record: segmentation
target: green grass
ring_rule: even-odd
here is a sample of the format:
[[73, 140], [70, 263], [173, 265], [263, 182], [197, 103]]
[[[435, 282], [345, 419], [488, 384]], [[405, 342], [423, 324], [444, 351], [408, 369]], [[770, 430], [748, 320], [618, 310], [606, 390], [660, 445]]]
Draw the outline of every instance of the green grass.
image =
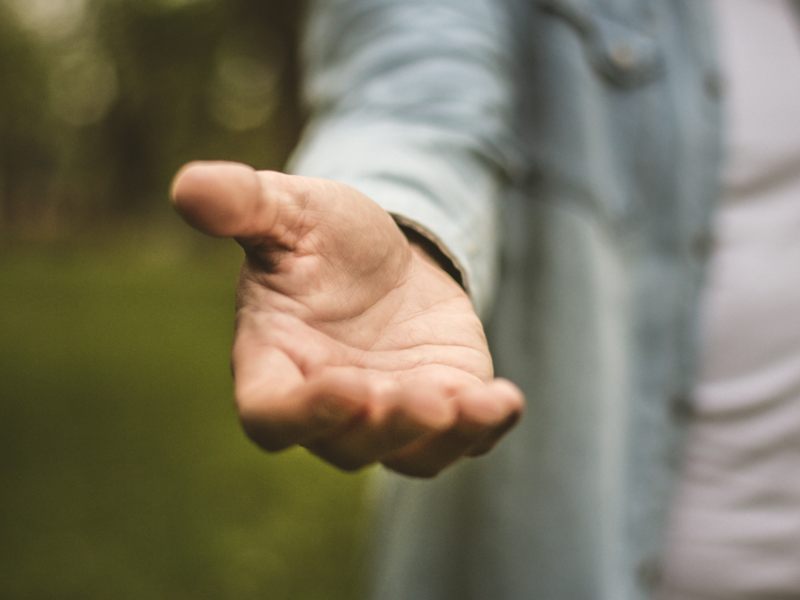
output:
[[232, 332], [233, 292], [240, 254], [233, 244], [166, 233], [79, 245], [67, 243], [0, 248], [0, 463], [0, 599], [21, 599], [191, 599], [348, 600], [355, 597], [359, 557], [359, 536], [365, 475], [344, 475], [297, 449], [274, 456], [261, 453], [241, 434], [232, 404], [228, 357]]

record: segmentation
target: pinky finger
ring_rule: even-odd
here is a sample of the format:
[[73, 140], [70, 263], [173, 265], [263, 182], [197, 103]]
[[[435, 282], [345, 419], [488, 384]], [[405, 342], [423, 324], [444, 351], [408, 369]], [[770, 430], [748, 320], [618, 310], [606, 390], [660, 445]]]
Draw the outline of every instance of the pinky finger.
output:
[[506, 379], [497, 379], [490, 384], [487, 393], [491, 394], [495, 401], [503, 405], [502, 410], [507, 416], [494, 427], [472, 445], [465, 456], [476, 457], [488, 453], [520, 420], [524, 412], [524, 397], [519, 389]]
[[524, 402], [522, 394], [516, 386], [504, 380], [498, 380], [484, 387], [462, 389], [454, 399], [459, 409], [459, 415], [453, 426], [446, 431], [420, 440], [381, 461], [385, 466], [401, 473], [418, 477], [432, 477], [464, 456], [477, 456], [489, 451], [497, 442], [521, 417]]

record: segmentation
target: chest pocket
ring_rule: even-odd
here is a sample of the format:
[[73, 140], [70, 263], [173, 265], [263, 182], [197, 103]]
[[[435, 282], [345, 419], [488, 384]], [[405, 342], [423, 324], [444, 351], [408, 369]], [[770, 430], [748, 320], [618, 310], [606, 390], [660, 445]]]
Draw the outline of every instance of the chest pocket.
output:
[[626, 88], [638, 87], [656, 79], [661, 75], [663, 65], [661, 53], [655, 41], [645, 34], [619, 22], [598, 14], [596, 11], [571, 0], [537, 0], [539, 7], [545, 12], [561, 19], [574, 29], [581, 39], [588, 60], [600, 75], [615, 85]]

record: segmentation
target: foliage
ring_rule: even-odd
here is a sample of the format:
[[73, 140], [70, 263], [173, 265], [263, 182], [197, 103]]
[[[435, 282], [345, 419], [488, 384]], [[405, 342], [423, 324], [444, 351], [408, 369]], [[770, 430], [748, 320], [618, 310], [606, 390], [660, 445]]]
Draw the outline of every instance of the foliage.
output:
[[4, 476], [0, 494], [0, 597], [5, 599], [232, 600], [347, 600], [355, 596], [364, 475], [344, 475], [299, 450], [268, 457], [244, 439], [232, 408], [227, 357], [231, 333], [232, 289], [240, 254], [231, 246], [225, 252], [194, 239], [149, 234], [90, 245], [53, 244], [14, 248], [0, 255], [0, 421], [0, 467]]
[[222, 158], [247, 162], [261, 168], [281, 168], [303, 122], [297, 99], [297, 33], [304, 3], [271, 0], [0, 0], [0, 64], [6, 84], [0, 89], [0, 229], [21, 229], [41, 234], [57, 229], [150, 211], [163, 203], [171, 176], [182, 163], [197, 158]]
[[0, 470], [0, 599], [82, 599], [347, 600], [356, 595], [364, 475], [343, 475], [299, 450], [268, 457], [244, 439], [232, 407], [228, 366], [234, 283], [240, 255], [233, 243], [205, 240], [168, 215], [167, 187], [177, 167], [197, 157], [239, 160], [261, 168], [280, 168], [297, 136], [303, 117], [296, 98], [296, 38], [303, 3], [277, 0], [0, 0], [0, 288]]

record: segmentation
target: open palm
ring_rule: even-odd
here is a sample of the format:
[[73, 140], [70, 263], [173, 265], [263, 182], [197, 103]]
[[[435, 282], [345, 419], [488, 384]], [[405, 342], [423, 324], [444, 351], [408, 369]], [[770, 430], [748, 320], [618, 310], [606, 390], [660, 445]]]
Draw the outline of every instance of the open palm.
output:
[[244, 429], [258, 445], [273, 452], [298, 443], [340, 468], [351, 470], [378, 461], [401, 473], [429, 477], [464, 455], [484, 454], [516, 422], [522, 411], [522, 394], [509, 382], [493, 379], [491, 360], [481, 325], [463, 289], [421, 250], [410, 244], [389, 215], [369, 198], [350, 187], [330, 181], [263, 171], [232, 163], [190, 163], [177, 176], [172, 190], [176, 208], [188, 223], [211, 235], [235, 238], [247, 252], [238, 284], [236, 330], [232, 356], [237, 404]]

